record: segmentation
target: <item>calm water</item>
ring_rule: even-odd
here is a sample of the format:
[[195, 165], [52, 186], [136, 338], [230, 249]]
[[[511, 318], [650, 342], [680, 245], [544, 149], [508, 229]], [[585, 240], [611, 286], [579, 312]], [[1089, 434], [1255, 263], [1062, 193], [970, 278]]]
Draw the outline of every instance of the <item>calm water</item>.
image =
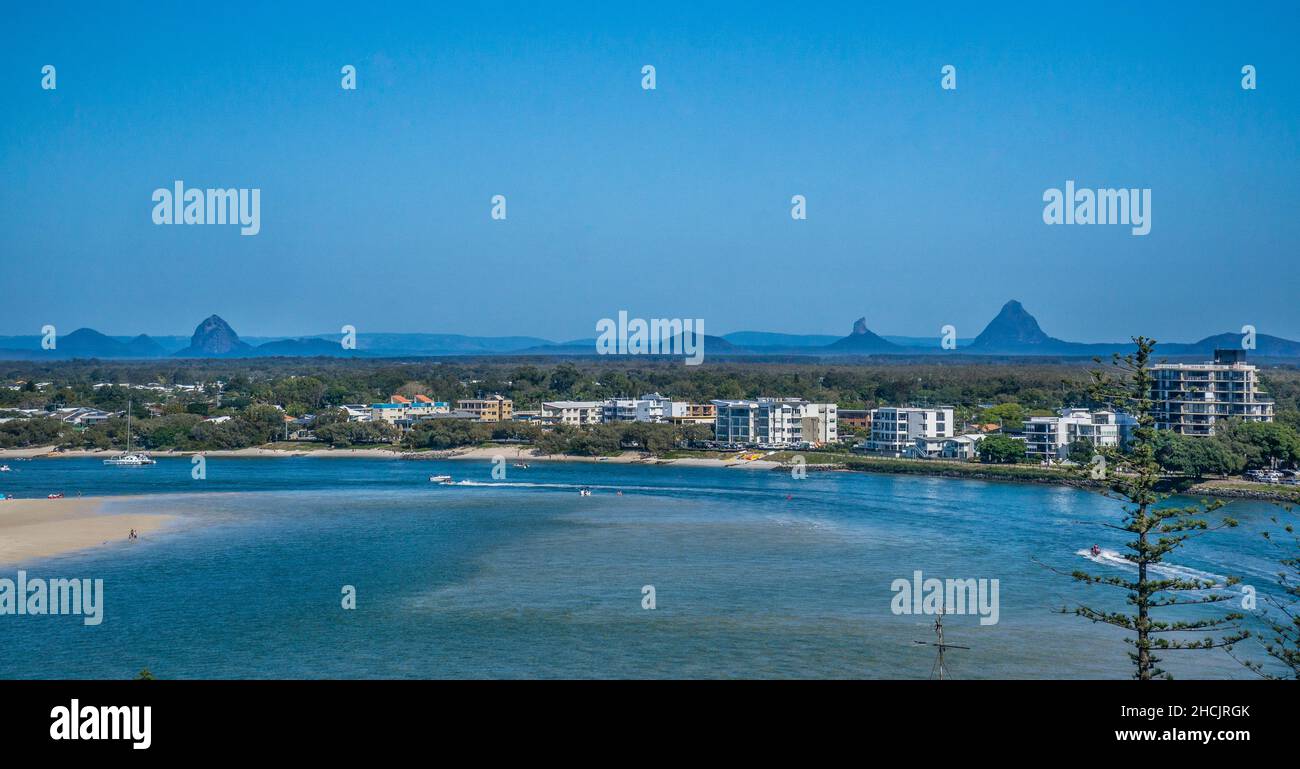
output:
[[[89, 628], [76, 617], [0, 616], [0, 677], [130, 677], [144, 667], [165, 678], [324, 677], [928, 677], [934, 654], [912, 641], [931, 639], [931, 617], [892, 614], [890, 583], [919, 569], [927, 576], [1000, 579], [999, 623], [981, 627], [976, 616], [949, 616], [946, 640], [973, 648], [950, 654], [950, 671], [961, 678], [1126, 677], [1130, 672], [1120, 632], [1054, 611], [1074, 598], [1115, 607], [1110, 589], [1085, 588], [1037, 563], [1119, 574], [1123, 565], [1092, 564], [1076, 553], [1094, 542], [1118, 551], [1124, 540], [1095, 524], [1116, 517], [1119, 503], [1077, 489], [854, 473], [812, 473], [803, 481], [780, 472], [540, 462], [493, 482], [490, 463], [311, 458], [208, 459], [206, 481], [191, 480], [188, 459], [165, 459], [146, 469], [106, 468], [97, 460], [10, 461], [16, 472], [0, 475], [0, 490], [29, 498], [53, 491], [116, 496], [107, 510], [175, 513], [178, 522], [140, 541], [22, 565], [32, 577], [92, 577], [105, 579], [105, 620]], [[1234, 574], [1267, 593], [1275, 566], [1260, 534], [1275, 506], [1238, 502], [1229, 506], [1243, 527], [1199, 540], [1174, 557], [1184, 573]], [[1168, 653], [1165, 667], [1180, 677], [1252, 677], [1219, 651]], [[438, 472], [481, 485], [446, 487], [426, 481]], [[340, 608], [343, 585], [356, 586], [357, 609]], [[657, 609], [642, 609], [644, 585], [655, 587]], [[1240, 651], [1262, 658], [1250, 641]]]

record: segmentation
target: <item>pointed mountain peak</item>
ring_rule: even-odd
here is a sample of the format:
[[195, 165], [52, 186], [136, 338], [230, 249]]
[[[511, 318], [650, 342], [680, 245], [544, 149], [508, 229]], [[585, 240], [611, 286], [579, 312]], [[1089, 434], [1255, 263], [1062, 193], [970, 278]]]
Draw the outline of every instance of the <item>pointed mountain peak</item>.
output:
[[865, 317], [861, 317], [854, 322], [851, 334], [829, 345], [826, 349], [867, 353], [884, 352], [898, 349], [898, 346], [884, 339], [873, 332], [866, 325]]
[[1042, 330], [1036, 319], [1016, 299], [1005, 303], [998, 314], [972, 343], [971, 347], [1004, 350], [1020, 349], [1026, 346], [1047, 344], [1057, 342]]
[[214, 313], [197, 326], [191, 340], [191, 346], [181, 353], [190, 356], [215, 356], [224, 355], [249, 349], [249, 345], [239, 340], [238, 335], [224, 319]]

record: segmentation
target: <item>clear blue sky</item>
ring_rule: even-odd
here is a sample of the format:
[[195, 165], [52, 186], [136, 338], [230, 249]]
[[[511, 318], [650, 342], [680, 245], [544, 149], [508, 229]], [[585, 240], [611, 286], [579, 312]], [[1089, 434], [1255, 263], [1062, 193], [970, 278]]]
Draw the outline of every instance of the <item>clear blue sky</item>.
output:
[[[972, 337], [1009, 298], [1019, 298], [1055, 336], [1082, 341], [1117, 340], [1141, 332], [1174, 342], [1254, 324], [1262, 332], [1300, 339], [1300, 90], [1297, 4], [1142, 3], [1010, 4], [900, 5], [753, 3], [549, 3], [222, 4], [20, 4], [7, 8], [0, 42], [0, 335], [91, 326], [107, 333], [186, 333], [213, 311], [247, 335], [332, 333], [345, 323], [367, 330], [590, 337], [600, 316], [703, 317], [710, 334], [750, 329], [843, 334], [860, 314], [879, 333], [936, 335], [945, 323]], [[1152, 188], [1152, 234], [1133, 238], [1127, 228], [1043, 225], [1042, 192], [1071, 178], [1083, 186]], [[261, 187], [261, 234], [242, 238], [234, 227], [154, 226], [150, 194], [177, 179], [199, 187]], [[490, 220], [490, 197], [508, 196], [508, 221]], [[358, 67], [358, 90], [339, 89], [342, 65]], [[794, 193], [808, 197], [808, 221], [789, 218]], [[958, 90], [940, 90], [940, 67], [957, 66]], [[640, 89], [642, 64], [657, 66], [658, 90]], [[1242, 65], [1258, 67], [1258, 90], [1240, 89]], [[40, 90], [40, 69], [57, 66], [58, 90]]]

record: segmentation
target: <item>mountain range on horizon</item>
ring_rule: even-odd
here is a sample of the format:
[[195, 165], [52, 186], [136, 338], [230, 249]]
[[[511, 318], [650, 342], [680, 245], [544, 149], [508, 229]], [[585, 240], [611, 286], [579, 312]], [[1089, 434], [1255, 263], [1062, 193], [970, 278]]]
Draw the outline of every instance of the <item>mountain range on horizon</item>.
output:
[[[58, 337], [55, 350], [42, 349], [40, 335], [0, 337], [0, 360], [321, 357], [401, 358], [460, 356], [595, 356], [595, 338], [556, 342], [532, 336], [485, 337], [429, 333], [357, 333], [355, 349], [344, 349], [337, 334], [287, 338], [242, 339], [224, 319], [214, 314], [202, 321], [189, 338], [140, 334], [134, 337], [113, 337], [85, 327]], [[800, 356], [827, 357], [896, 355], [911, 356], [950, 354], [998, 356], [1090, 357], [1132, 351], [1132, 343], [1082, 343], [1050, 337], [1019, 301], [1010, 300], [974, 339], [956, 339], [956, 350], [942, 349], [939, 337], [882, 336], [869, 329], [865, 317], [857, 319], [847, 336], [785, 334], [777, 332], [743, 331], [704, 338], [705, 355], [732, 358], [751, 356]], [[1157, 350], [1161, 357], [1209, 357], [1216, 348], [1240, 348], [1243, 334], [1229, 332], [1209, 336], [1192, 343], [1160, 343]], [[1265, 358], [1300, 359], [1300, 342], [1258, 333], [1252, 355]]]

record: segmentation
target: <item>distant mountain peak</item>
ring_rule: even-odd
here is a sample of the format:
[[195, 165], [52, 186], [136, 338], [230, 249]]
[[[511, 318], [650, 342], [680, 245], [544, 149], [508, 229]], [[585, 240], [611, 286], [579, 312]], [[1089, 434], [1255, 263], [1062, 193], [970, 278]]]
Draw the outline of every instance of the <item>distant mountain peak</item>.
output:
[[1018, 348], [1026, 346], [1054, 344], [1058, 342], [1043, 331], [1034, 316], [1030, 314], [1018, 300], [1011, 300], [1004, 304], [996, 317], [989, 323], [972, 344], [972, 348], [995, 348], [999, 349]]
[[199, 324], [191, 338], [191, 344], [188, 348], [177, 353], [180, 357], [198, 357], [221, 356], [244, 352], [252, 348], [248, 344], [240, 341], [238, 335], [228, 323], [218, 315], [213, 314]]
[[865, 317], [861, 317], [854, 322], [851, 334], [829, 345], [825, 349], [832, 352], [869, 353], [897, 351], [903, 348], [886, 340], [873, 332], [867, 327]]

